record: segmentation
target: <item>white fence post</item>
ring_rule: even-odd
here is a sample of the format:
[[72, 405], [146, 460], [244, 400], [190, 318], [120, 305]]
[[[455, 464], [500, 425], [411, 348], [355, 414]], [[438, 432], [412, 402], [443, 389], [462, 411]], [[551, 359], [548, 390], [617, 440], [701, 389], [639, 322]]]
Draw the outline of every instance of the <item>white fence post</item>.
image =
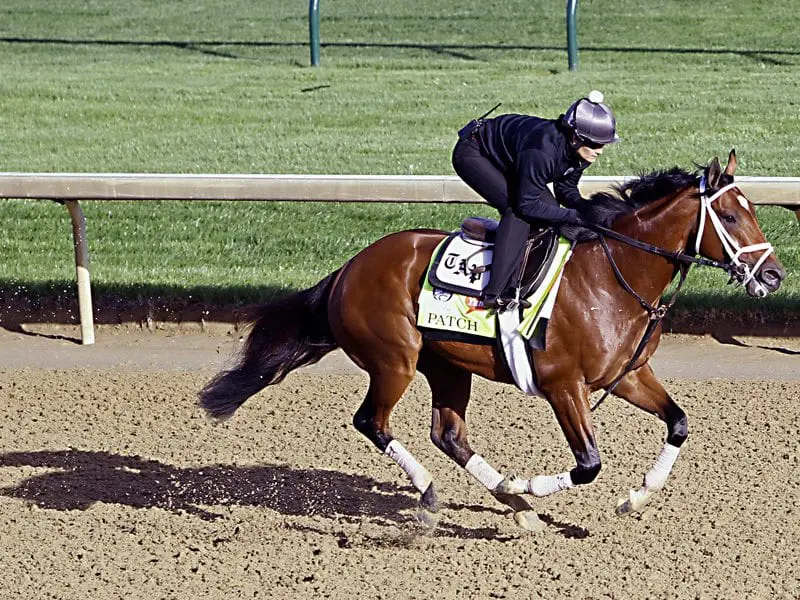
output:
[[82, 345], [90, 345], [95, 343], [95, 337], [89, 266], [89, 258], [85, 219], [82, 209], [77, 200], [67, 200], [65, 202], [72, 221], [73, 237], [78, 293]]

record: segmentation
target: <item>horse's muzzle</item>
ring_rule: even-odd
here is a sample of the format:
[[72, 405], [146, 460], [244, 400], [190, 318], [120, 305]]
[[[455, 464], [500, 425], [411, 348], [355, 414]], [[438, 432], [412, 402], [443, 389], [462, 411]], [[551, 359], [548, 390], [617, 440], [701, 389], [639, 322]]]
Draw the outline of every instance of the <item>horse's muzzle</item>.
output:
[[772, 265], [764, 265], [754, 277], [747, 284], [747, 292], [750, 296], [759, 297], [763, 297], [778, 290], [782, 282], [786, 278], [786, 273], [782, 266], [778, 264]]
[[768, 288], [771, 293], [777, 290], [786, 276], [785, 270], [781, 268], [769, 268], [761, 270], [760, 277], [763, 284]]

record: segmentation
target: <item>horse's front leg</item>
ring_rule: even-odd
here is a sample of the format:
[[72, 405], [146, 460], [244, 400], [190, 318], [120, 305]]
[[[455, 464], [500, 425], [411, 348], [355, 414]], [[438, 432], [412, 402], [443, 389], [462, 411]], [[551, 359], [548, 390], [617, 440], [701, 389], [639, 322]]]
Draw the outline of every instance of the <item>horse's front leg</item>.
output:
[[553, 475], [538, 475], [530, 479], [505, 479], [497, 489], [510, 494], [531, 494], [538, 497], [543, 497], [584, 484], [593, 482], [601, 468], [601, 461], [595, 438], [588, 399], [588, 390], [584, 384], [577, 381], [565, 384], [562, 377], [551, 385], [540, 385], [540, 389], [551, 404], [557, 420], [566, 438], [576, 460], [576, 467], [569, 471]]
[[651, 469], [645, 474], [642, 486], [637, 490], [631, 490], [628, 497], [620, 500], [616, 511], [618, 515], [623, 516], [642, 511], [655, 493], [663, 488], [677, 458], [681, 447], [688, 435], [687, 417], [683, 411], [671, 398], [657, 379], [648, 364], [630, 373], [618, 383], [613, 393], [640, 408], [659, 417], [667, 426], [667, 436], [665, 444]]

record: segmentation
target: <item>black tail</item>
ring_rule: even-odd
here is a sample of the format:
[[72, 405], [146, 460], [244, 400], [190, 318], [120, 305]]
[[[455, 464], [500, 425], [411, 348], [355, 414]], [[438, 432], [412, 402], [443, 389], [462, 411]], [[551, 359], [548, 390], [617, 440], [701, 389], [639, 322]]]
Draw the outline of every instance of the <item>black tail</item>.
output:
[[284, 297], [256, 309], [253, 320], [253, 324], [238, 362], [233, 369], [221, 372], [204, 387], [199, 394], [199, 403], [209, 416], [218, 419], [225, 419], [231, 416], [247, 399], [267, 386], [281, 382], [289, 372], [299, 367], [315, 363], [338, 346], [329, 328], [327, 313], [328, 296], [337, 271], [328, 276], [313, 287]]

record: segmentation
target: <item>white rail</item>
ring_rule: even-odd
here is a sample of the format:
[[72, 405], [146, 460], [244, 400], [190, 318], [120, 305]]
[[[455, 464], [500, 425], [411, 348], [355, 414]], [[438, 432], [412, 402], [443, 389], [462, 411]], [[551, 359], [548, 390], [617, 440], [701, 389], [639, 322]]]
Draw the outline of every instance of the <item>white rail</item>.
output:
[[[0, 198], [33, 199], [47, 199], [65, 202], [72, 220], [82, 339], [83, 344], [94, 344], [94, 329], [85, 220], [79, 200], [123, 200], [128, 201], [185, 200], [370, 202], [483, 203], [482, 199], [456, 176], [368, 176], [346, 175], [218, 175], [140, 174], [0, 173]], [[756, 204], [781, 205], [796, 211], [800, 220], [800, 178], [737, 177], [737, 181], [745, 194]], [[581, 193], [586, 196], [625, 181], [627, 177], [584, 176], [581, 180]]]
[[[22, 173], [0, 173], [0, 198], [26, 198], [64, 200], [248, 200], [271, 201], [340, 201], [452, 203], [479, 203], [484, 201], [456, 176], [369, 176], [347, 175], [221, 175]], [[770, 204], [800, 207], [800, 177], [736, 177], [743, 191], [757, 204]], [[581, 191], [585, 195], [609, 188], [629, 177], [584, 176], [581, 180]]]

